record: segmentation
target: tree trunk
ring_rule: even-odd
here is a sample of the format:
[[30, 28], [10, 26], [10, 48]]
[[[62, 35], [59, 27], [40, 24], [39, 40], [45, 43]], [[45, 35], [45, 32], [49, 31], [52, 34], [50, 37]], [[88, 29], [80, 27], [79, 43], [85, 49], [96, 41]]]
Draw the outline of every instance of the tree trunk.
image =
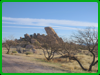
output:
[[93, 59], [92, 63], [91, 63], [88, 71], [91, 71], [92, 69], [93, 64], [94, 65], [95, 58], [95, 54], [91, 51], [90, 51], [93, 55]]
[[8, 49], [7, 54], [9, 54], [10, 50], [11, 49]]
[[49, 61], [52, 60], [48, 57], [49, 58], [45, 58]]
[[86, 71], [88, 70], [84, 68], [80, 62], [76, 57], [71, 57], [71, 59], [76, 60], [79, 64], [82, 69]]
[[98, 63], [98, 59], [96, 62], [94, 62], [93, 66]]

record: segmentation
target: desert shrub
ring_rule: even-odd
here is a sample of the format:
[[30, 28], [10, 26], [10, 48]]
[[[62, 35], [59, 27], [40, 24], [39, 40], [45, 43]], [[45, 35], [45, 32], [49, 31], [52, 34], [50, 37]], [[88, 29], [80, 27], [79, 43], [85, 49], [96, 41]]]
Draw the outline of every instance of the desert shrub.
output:
[[6, 38], [4, 38], [2, 45], [4, 47], [8, 50], [7, 53], [8, 55], [10, 52], [11, 47], [16, 46], [16, 42], [13, 37], [9, 38], [12, 40], [10, 40]]
[[40, 44], [37, 40], [36, 42], [34, 42], [35, 47], [36, 46], [40, 46]]
[[71, 64], [61, 64], [61, 67], [66, 68], [72, 70], [74, 70], [74, 66]]
[[22, 47], [21, 46], [17, 46], [16, 49], [17, 50], [21, 50]]
[[80, 66], [76, 64], [75, 66], [74, 64], [74, 69], [81, 69], [81, 67]]
[[17, 51], [12, 51], [12, 53], [17, 53]]
[[50, 48], [48, 44], [46, 43], [45, 42], [42, 46], [43, 48], [48, 49]]
[[57, 59], [53, 59], [53, 62], [57, 63], [58, 62], [62, 62], [62, 59], [58, 58]]
[[32, 52], [27, 52], [24, 54], [28, 55], [33, 53]]

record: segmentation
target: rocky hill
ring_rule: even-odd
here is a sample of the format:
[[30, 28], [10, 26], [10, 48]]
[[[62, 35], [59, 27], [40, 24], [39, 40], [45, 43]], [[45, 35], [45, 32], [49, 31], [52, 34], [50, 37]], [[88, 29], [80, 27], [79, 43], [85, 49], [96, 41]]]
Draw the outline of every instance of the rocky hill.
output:
[[[34, 43], [43, 44], [43, 41], [50, 40], [51, 40], [52, 45], [53, 44], [56, 44], [63, 43], [63, 42], [62, 38], [59, 37], [52, 27], [46, 27], [44, 28], [47, 34], [47, 35], [42, 34], [41, 36], [39, 33], [35, 34], [37, 33], [32, 34], [34, 35], [24, 34], [24, 38], [20, 37], [19, 41], [22, 42], [24, 42], [23, 44], [24, 44], [26, 43], [23, 41], [26, 41], [29, 45], [29, 43], [33, 45]], [[24, 47], [25, 47], [25, 46], [24, 45]]]

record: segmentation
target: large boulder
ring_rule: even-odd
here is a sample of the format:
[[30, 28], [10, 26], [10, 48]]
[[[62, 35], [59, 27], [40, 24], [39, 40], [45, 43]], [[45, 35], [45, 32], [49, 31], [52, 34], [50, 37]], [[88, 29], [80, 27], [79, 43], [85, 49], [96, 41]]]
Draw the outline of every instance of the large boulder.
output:
[[33, 35], [34, 38], [37, 38], [37, 36], [35, 32]]
[[23, 50], [23, 53], [29, 52], [33, 52], [32, 49], [27, 49]]
[[45, 27], [45, 32], [46, 30], [47, 35], [49, 35], [53, 36], [58, 37], [58, 36], [52, 27]]
[[37, 53], [35, 49], [26, 49], [22, 51], [24, 52], [23, 53], [29, 52], [33, 53]]
[[16, 50], [18, 53], [23, 53], [23, 51], [22, 47], [18, 46], [17, 45]]
[[19, 38], [22, 39], [22, 37]]
[[57, 34], [52, 27], [45, 27], [45, 30], [47, 34], [48, 37], [49, 35], [49, 38], [52, 38], [53, 42], [63, 43], [63, 42], [62, 38], [59, 38]]
[[33, 53], [37, 53], [38, 52], [34, 49], [31, 49]]
[[26, 34], [24, 36], [27, 41], [30, 41], [31, 39], [30, 35]]

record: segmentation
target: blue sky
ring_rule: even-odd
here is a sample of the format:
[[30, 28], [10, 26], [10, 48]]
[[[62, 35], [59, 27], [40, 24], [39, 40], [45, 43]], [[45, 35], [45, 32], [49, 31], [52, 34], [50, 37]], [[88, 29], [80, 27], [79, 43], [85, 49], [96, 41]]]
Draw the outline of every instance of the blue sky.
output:
[[12, 34], [15, 38], [19, 39], [20, 37], [24, 37], [24, 34], [28, 33], [30, 35], [34, 33], [46, 34], [44, 27], [50, 26], [51, 27], [55, 30], [59, 37], [65, 38], [69, 38], [72, 33], [74, 33], [79, 29], [83, 30], [85, 28], [89, 26], [95, 26], [93, 27], [98, 28], [98, 4], [95, 2], [4, 2], [2, 5], [2, 38], [12, 36]]

